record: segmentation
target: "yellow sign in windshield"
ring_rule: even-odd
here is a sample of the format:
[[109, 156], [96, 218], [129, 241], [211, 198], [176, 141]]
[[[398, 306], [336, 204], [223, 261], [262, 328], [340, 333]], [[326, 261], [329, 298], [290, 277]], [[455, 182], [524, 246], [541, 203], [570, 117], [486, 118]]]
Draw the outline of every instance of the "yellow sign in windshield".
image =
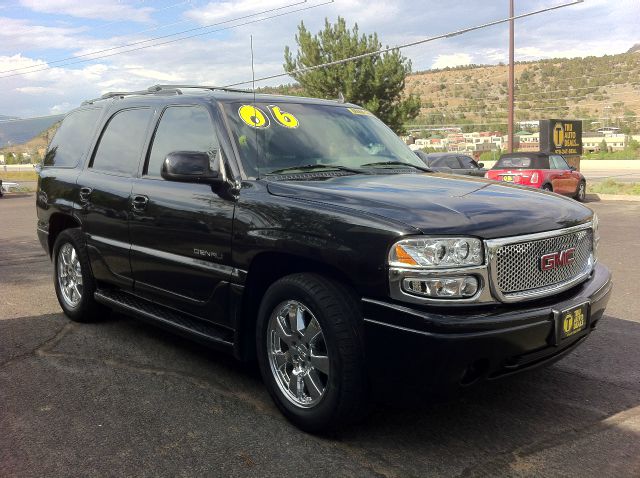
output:
[[[249, 126], [257, 128], [268, 128], [270, 125], [270, 121], [268, 115], [261, 109], [253, 105], [242, 105], [238, 111], [240, 118]], [[269, 105], [268, 110], [275, 122], [280, 125], [287, 128], [296, 128], [300, 125], [298, 119], [292, 114], [282, 110], [279, 106], [273, 105]]]
[[356, 115], [360, 115], [373, 116], [373, 115], [370, 111], [360, 108], [347, 108], [352, 114]]

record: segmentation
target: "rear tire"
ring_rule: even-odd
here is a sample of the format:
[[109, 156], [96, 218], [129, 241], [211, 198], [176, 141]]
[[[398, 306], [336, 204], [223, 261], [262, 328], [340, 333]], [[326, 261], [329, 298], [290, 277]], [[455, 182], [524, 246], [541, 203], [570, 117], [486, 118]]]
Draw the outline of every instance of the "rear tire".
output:
[[577, 201], [582, 202], [586, 201], [586, 182], [583, 180], [581, 180], [578, 186], [578, 188], [574, 197]]
[[108, 309], [95, 301], [93, 295], [96, 289], [96, 284], [91, 269], [84, 236], [78, 227], [62, 231], [55, 240], [53, 251], [54, 279], [55, 289], [59, 304], [67, 317], [76, 322], [94, 322], [100, 320], [108, 313]]
[[368, 411], [368, 388], [362, 342], [361, 315], [356, 297], [343, 285], [319, 275], [308, 273], [288, 275], [272, 284], [265, 294], [260, 307], [257, 324], [257, 354], [262, 377], [269, 392], [281, 412], [295, 425], [308, 432], [323, 432], [338, 429], [363, 417]]
[[552, 185], [547, 183], [542, 185], [541, 189], [545, 191], [553, 192], [553, 188]]

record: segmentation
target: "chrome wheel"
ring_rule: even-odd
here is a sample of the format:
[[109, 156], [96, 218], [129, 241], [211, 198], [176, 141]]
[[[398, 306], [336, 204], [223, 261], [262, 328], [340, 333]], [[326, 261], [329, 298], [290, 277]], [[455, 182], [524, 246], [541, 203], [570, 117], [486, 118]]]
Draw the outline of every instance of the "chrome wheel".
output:
[[298, 301], [290, 300], [281, 303], [276, 307], [270, 317], [267, 330], [267, 350], [270, 367], [277, 384], [284, 396], [295, 405], [304, 408], [310, 408], [318, 404], [322, 399], [326, 390], [330, 373], [330, 368], [328, 352], [322, 330], [318, 321], [308, 308]]
[[71, 308], [76, 308], [82, 299], [83, 287], [83, 283], [81, 267], [78, 255], [72, 244], [67, 242], [60, 247], [57, 258], [57, 279], [62, 297], [66, 304]]
[[578, 199], [579, 201], [583, 201], [585, 199], [586, 193], [586, 186], [584, 182], [582, 182], [579, 184], [578, 195]]

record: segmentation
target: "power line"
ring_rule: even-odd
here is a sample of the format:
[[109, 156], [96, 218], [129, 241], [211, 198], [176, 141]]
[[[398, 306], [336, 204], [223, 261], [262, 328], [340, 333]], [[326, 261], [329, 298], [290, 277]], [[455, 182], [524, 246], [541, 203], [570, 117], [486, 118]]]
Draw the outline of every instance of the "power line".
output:
[[379, 55], [389, 52], [441, 39], [448, 38], [484, 28], [508, 22], [512, 20], [518, 19], [578, 4], [583, 2], [583, 0], [575, 0], [575, 1], [526, 13], [487, 23], [472, 27], [462, 29], [416, 41], [363, 54], [317, 65], [301, 68], [287, 72], [236, 83], [225, 85], [225, 87], [232, 87], [251, 83], [253, 81], [263, 81], [296, 74], [337, 65], [356, 60]]
[[[240, 20], [293, 7], [307, 2], [307, 0], [303, 0], [296, 3], [289, 4], [284, 6], [265, 10], [258, 12], [211, 24], [200, 27], [193, 28], [170, 34], [155, 37], [130, 43], [82, 54], [47, 62], [48, 66], [76, 59], [95, 55], [106, 52], [120, 49], [151, 42], [180, 35], [191, 32], [210, 28], [214, 26], [230, 23]], [[28, 69], [37, 67], [32, 65], [8, 70], [0, 71], [1, 74]], [[16, 74], [0, 76], [0, 78], [3, 78], [41, 71], [50, 67], [43, 68]], [[106, 55], [88, 59], [84, 61], [89, 61], [114, 55]], [[83, 61], [74, 61], [60, 66], [66, 66], [71, 64], [82, 63]], [[137, 50], [138, 49], [124, 51], [119, 53]], [[208, 33], [213, 33], [221, 30], [216, 30]], [[191, 36], [180, 39], [193, 38]]]
[[[192, 0], [185, 0], [177, 3], [172, 4], [168, 5], [158, 8], [154, 8], [154, 12], [161, 12], [181, 5], [188, 4], [193, 4]], [[131, 20], [115, 20], [108, 22], [104, 23], [92, 28], [93, 31], [100, 30], [109, 26], [117, 24], [126, 23]], [[174, 22], [166, 24], [162, 24], [152, 28], [139, 31], [134, 33], [141, 33], [161, 29], [167, 26], [171, 26], [176, 24], [189, 22], [193, 20], [183, 20], [179, 22]]]

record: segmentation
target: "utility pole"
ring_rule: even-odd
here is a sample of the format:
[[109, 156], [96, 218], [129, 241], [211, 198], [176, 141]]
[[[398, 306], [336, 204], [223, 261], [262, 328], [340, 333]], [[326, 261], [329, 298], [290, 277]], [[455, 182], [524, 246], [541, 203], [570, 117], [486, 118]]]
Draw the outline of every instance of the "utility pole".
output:
[[514, 13], [514, 0], [509, 0], [510, 3], [509, 8], [509, 67], [508, 90], [508, 152], [512, 154], [514, 143], [514, 19], [513, 21]]

